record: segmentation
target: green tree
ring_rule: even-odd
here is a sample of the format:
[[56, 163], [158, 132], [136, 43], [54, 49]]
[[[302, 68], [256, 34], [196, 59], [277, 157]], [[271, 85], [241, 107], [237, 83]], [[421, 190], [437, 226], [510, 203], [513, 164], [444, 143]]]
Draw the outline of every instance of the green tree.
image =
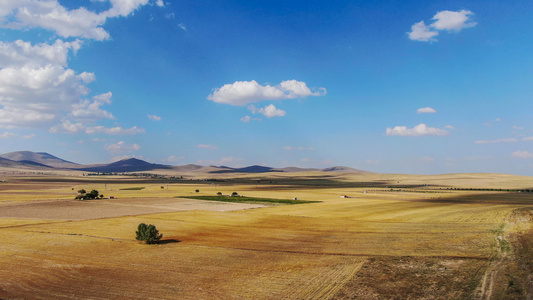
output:
[[136, 232], [136, 239], [140, 241], [144, 241], [147, 244], [152, 244], [159, 240], [164, 236], [161, 234], [159, 234], [159, 232], [154, 225], [151, 224], [147, 225], [145, 223], [141, 223], [138, 225], [138, 229]]

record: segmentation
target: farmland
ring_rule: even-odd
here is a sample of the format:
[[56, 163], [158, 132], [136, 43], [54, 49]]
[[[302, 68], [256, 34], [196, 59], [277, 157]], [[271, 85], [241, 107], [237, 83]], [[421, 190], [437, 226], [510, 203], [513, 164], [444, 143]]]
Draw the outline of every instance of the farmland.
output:
[[[430, 176], [309, 172], [219, 175], [210, 181], [200, 177], [179, 181], [121, 176], [81, 176], [77, 174], [0, 174], [0, 230], [2, 238], [0, 245], [0, 298], [13, 299], [147, 299], [440, 299], [525, 299], [533, 294], [531, 264], [533, 238], [532, 225], [533, 194], [516, 190], [530, 189], [533, 178], [498, 174], [455, 174]], [[295, 198], [315, 202], [292, 205], [260, 203], [236, 203], [191, 199], [197, 197], [216, 196], [218, 192], [228, 196], [235, 192], [248, 197], [291, 200]], [[156, 225], [164, 237], [157, 245], [145, 245], [135, 241], [135, 229], [140, 222]], [[79, 189], [101, 191], [105, 199], [85, 201], [73, 200]]]

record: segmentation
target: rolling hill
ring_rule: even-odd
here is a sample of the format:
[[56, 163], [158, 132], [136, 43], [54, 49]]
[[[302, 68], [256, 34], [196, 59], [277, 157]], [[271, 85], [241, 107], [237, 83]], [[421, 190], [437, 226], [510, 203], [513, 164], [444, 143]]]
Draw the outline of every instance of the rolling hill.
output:
[[68, 169], [81, 171], [107, 173], [138, 172], [157, 170], [172, 170], [176, 172], [213, 174], [220, 173], [254, 173], [283, 172], [287, 173], [311, 171], [336, 172], [353, 173], [371, 173], [369, 172], [342, 166], [338, 166], [322, 169], [292, 167], [278, 168], [256, 165], [238, 168], [223, 166], [204, 166], [192, 164], [177, 166], [150, 163], [140, 159], [134, 158], [125, 159], [107, 164], [103, 164], [83, 165], [71, 162], [57, 157], [45, 152], [17, 151], [0, 155], [0, 167], [17, 168], [17, 167], [30, 168], [47, 168]]
[[68, 161], [62, 159], [45, 152], [18, 151], [0, 155], [0, 157], [13, 161], [44, 167], [48, 167], [64, 169], [73, 169], [81, 167], [81, 165]]

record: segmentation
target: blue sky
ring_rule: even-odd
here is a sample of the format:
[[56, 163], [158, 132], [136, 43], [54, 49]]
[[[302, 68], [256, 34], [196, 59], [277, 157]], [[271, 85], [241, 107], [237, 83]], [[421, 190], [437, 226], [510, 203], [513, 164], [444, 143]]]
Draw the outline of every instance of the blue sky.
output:
[[533, 175], [533, 122], [531, 115], [533, 88], [533, 1], [213, 1], [110, 0], [65, 1], [3, 0], [0, 14], [0, 153], [25, 150], [51, 153], [65, 159], [84, 164], [107, 162], [129, 157], [137, 157], [154, 163], [244, 166], [256, 164], [272, 166], [325, 167], [343, 165], [375, 172], [429, 174], [464, 172], [494, 172]]

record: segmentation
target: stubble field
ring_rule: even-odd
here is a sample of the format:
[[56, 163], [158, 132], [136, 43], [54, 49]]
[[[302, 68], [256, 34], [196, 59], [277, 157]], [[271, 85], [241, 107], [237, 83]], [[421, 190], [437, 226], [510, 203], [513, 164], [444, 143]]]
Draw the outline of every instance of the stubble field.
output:
[[[178, 182], [120, 176], [99, 177], [0, 174], [0, 228], [0, 298], [11, 299], [434, 299], [526, 299], [531, 294], [531, 258], [533, 197], [528, 193], [480, 190], [484, 188], [529, 189], [530, 177], [487, 174], [460, 174], [429, 176], [366, 174], [273, 173], [235, 176], [224, 181], [221, 176], [215, 181], [185, 180]], [[284, 199], [317, 200], [321, 203], [273, 206], [183, 199], [178, 196], [229, 194], [235, 191], [245, 196]], [[135, 228], [141, 222], [155, 225], [164, 236], [160, 244], [144, 245], [135, 240]], [[111, 199], [75, 201], [76, 191], [96, 189]]]

